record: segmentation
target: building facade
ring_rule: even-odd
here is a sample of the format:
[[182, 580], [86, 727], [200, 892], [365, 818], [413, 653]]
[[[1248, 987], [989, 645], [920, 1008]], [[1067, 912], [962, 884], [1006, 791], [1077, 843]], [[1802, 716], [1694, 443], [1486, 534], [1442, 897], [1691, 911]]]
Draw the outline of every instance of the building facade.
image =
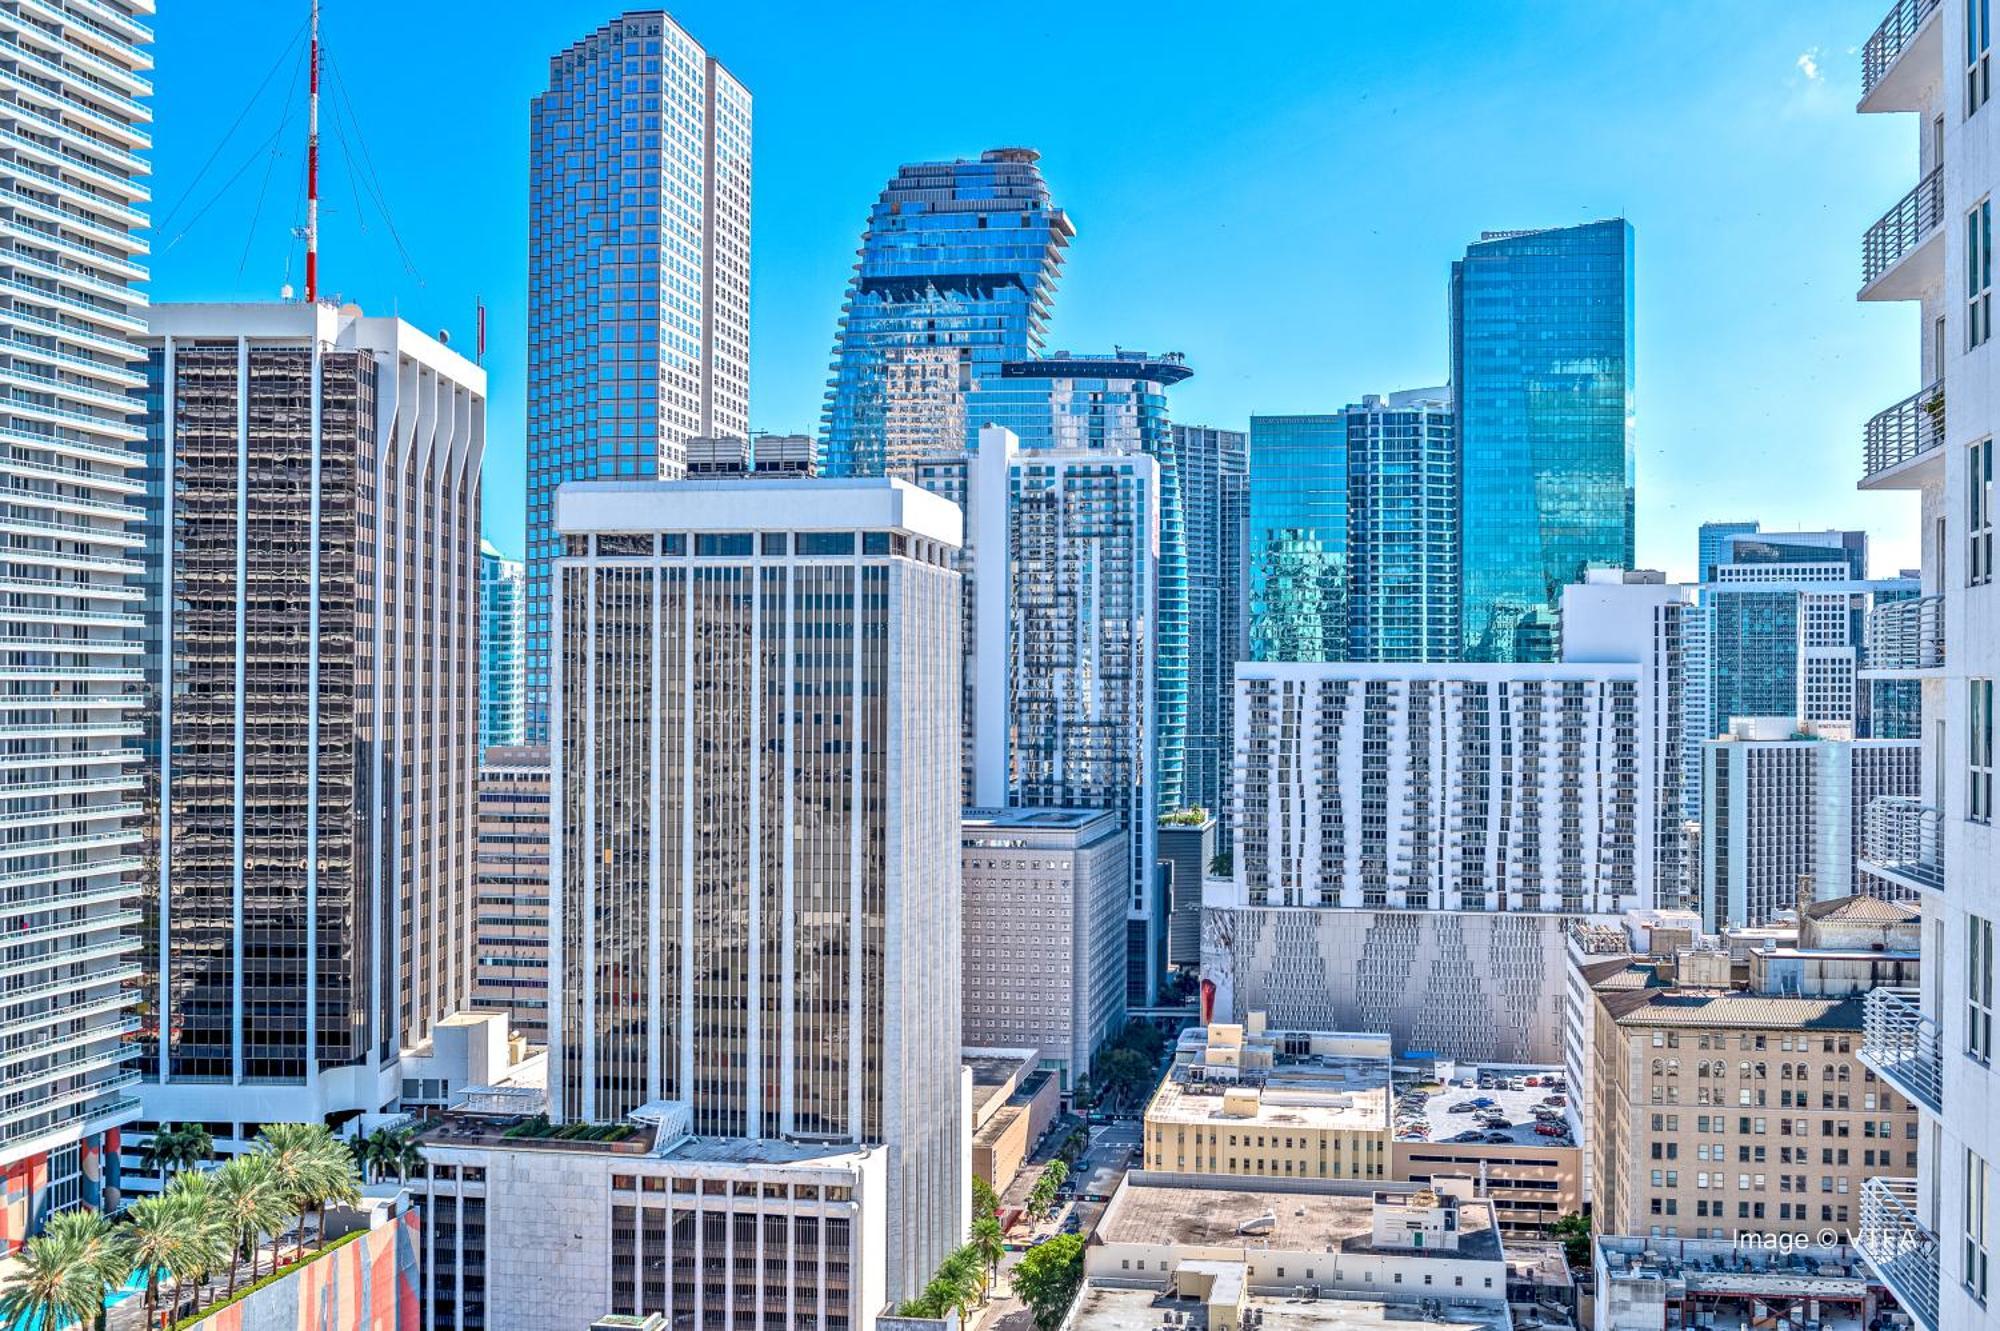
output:
[[482, 540], [480, 554], [480, 748], [519, 746], [523, 742], [525, 723], [524, 675], [525, 671], [524, 567], [520, 561], [507, 559], [490, 542]]
[[1176, 972], [1199, 971], [1201, 914], [1204, 884], [1218, 852], [1219, 819], [1203, 810], [1192, 810], [1163, 817], [1157, 829], [1158, 856], [1172, 871], [1168, 888], [1168, 966]]
[[1115, 815], [1090, 809], [967, 809], [961, 838], [963, 887], [962, 1044], [969, 1048], [1031, 1048], [1040, 1051], [1040, 1066], [1057, 1074], [1064, 1093], [1089, 1072], [1096, 1048], [1123, 1028], [1125, 1012], [1126, 839]]
[[1249, 905], [1608, 914], [1653, 905], [1655, 771], [1635, 663], [1516, 665], [1245, 664], [1238, 668], [1235, 878]]
[[145, 718], [148, 890], [144, 993], [156, 1016], [136, 1045], [150, 1120], [258, 1123], [382, 1109], [398, 1096], [397, 1059], [470, 994], [479, 716], [477, 610], [480, 478], [485, 432], [484, 371], [405, 323], [323, 303], [155, 306], [147, 334], [149, 411], [145, 652], [157, 665]]
[[1451, 269], [1451, 378], [1460, 448], [1461, 647], [1467, 661], [1543, 662], [1555, 658], [1554, 624], [1562, 585], [1580, 580], [1588, 565], [1634, 567], [1633, 230], [1622, 218], [1563, 228], [1486, 232]]
[[553, 772], [550, 1097], [558, 1121], [612, 1122], [660, 1100], [684, 1104], [698, 1136], [757, 1142], [781, 1138], [887, 1149], [888, 1297], [915, 1293], [960, 1237], [966, 1214], [959, 1052], [960, 886], [958, 576], [949, 565], [961, 518], [949, 503], [900, 481], [747, 479], [565, 486], [556, 512], [563, 541]]
[[1921, 795], [1871, 804], [1863, 842], [1867, 868], [1916, 893], [1924, 919], [1922, 983], [1915, 991], [1873, 993], [1861, 1056], [1919, 1107], [1916, 1183], [1872, 1179], [1864, 1188], [1860, 1248], [1872, 1268], [1927, 1331], [2000, 1326], [1991, 1272], [2000, 1202], [1993, 1106], [2000, 1101], [1991, 1054], [1996, 961], [1992, 942], [2000, 910], [1993, 822], [1993, 679], [2000, 674], [1993, 558], [1993, 376], [1990, 194], [2000, 180], [2000, 151], [1993, 143], [1991, 17], [1987, 0], [1943, 0], [1909, 9], [1894, 6], [1862, 47], [1861, 112], [1914, 115], [1912, 187], [1863, 237], [1860, 299], [1913, 303], [1919, 374], [1906, 399], [1884, 406], [1864, 425], [1861, 489], [1916, 492], [1922, 560], [1920, 596], [1876, 611], [1870, 630], [1883, 630], [1875, 667], [1917, 682], [1921, 695]]
[[972, 801], [981, 808], [1095, 808], [1116, 814], [1125, 832], [1128, 871], [1126, 990], [1132, 1004], [1152, 1003], [1165, 965], [1166, 908], [1157, 858], [1158, 768], [1155, 619], [1160, 492], [1158, 465], [1148, 454], [1090, 448], [1020, 448], [1009, 430], [989, 425], [971, 467], [967, 531], [974, 567], [973, 626], [965, 659], [972, 667]]
[[1038, 356], [1066, 247], [1075, 231], [1066, 214], [1053, 204], [1031, 148], [999, 148], [982, 153], [978, 159], [910, 164], [898, 169], [871, 209], [837, 329], [822, 434], [823, 469], [832, 475], [911, 477], [918, 457], [974, 450], [985, 417], [968, 411], [968, 399], [1000, 376], [1002, 365]]
[[548, 1042], [550, 857], [551, 821], [549, 751], [545, 746], [489, 747], [484, 753], [478, 775], [478, 829], [476, 842], [473, 983], [469, 1006], [475, 1011], [508, 1013], [512, 1029], [536, 1045]]
[[[1244, 432], [1173, 424], [1168, 434], [1178, 476], [1186, 546], [1188, 647], [1186, 740], [1182, 802], [1220, 816], [1228, 803], [1233, 726], [1234, 662], [1248, 658], [1246, 545], [1249, 493], [1248, 437]], [[1222, 844], [1228, 845], [1226, 826], [1217, 832]]]
[[623, 14], [550, 58], [548, 88], [533, 99], [530, 112], [527, 450], [527, 740], [547, 743], [551, 641], [551, 562], [561, 552], [553, 521], [554, 490], [568, 480], [683, 476], [688, 437], [748, 434], [751, 104], [750, 92], [666, 14], [654, 9]]
[[146, 240], [151, 110], [149, 0], [112, 0], [3, 15], [6, 159], [2, 164], [7, 306], [0, 314], [7, 391], [0, 417], [7, 447], [0, 463], [0, 576], [8, 591], [0, 615], [0, 727], [8, 739], [0, 773], [0, 818], [9, 828], [0, 868], [0, 1170], [0, 1255], [10, 1254], [52, 1210], [104, 1199], [106, 1150], [116, 1152], [120, 1126], [138, 1113], [124, 1040], [138, 1028], [134, 926], [140, 925], [140, 771], [133, 743], [143, 670], [135, 636], [142, 454], [130, 396], [141, 385]]
[[1346, 409], [1348, 486], [1348, 659], [1364, 662], [1446, 662], [1459, 660], [1459, 458], [1449, 389], [1426, 388], [1367, 397]]
[[1761, 522], [1752, 521], [1714, 521], [1701, 523], [1698, 529], [1697, 571], [1694, 579], [1698, 584], [1714, 581], [1714, 568], [1723, 563], [1730, 562], [1733, 538], [1738, 535], [1755, 535], [1761, 531]]
[[1342, 660], [1347, 653], [1348, 537], [1348, 422], [1344, 413], [1251, 417], [1249, 524], [1246, 555], [1249, 589], [1248, 659], [1277, 662]]

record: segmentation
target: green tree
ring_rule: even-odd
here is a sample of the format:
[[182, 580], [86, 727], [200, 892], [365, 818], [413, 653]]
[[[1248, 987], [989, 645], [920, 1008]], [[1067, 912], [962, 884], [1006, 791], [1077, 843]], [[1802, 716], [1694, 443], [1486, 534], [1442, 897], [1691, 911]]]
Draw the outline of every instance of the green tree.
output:
[[1151, 1022], [1135, 1019], [1128, 1022], [1117, 1042], [1119, 1046], [1137, 1053], [1150, 1064], [1155, 1064], [1165, 1051], [1166, 1041], [1165, 1035]]
[[93, 1320], [101, 1329], [108, 1315], [108, 1298], [131, 1274], [131, 1267], [125, 1260], [113, 1228], [102, 1212], [87, 1208], [72, 1208], [51, 1215], [44, 1224], [44, 1235], [75, 1246], [79, 1277], [93, 1292]]
[[215, 1197], [231, 1239], [231, 1257], [228, 1293], [233, 1296], [241, 1260], [247, 1249], [251, 1267], [250, 1278], [253, 1283], [257, 1278], [260, 1237], [281, 1232], [291, 1213], [284, 1196], [274, 1180], [270, 1160], [262, 1154], [251, 1154], [232, 1159], [215, 1173]]
[[1057, 1236], [1031, 1249], [1014, 1268], [1011, 1280], [1014, 1294], [1029, 1307], [1038, 1331], [1055, 1331], [1075, 1298], [1083, 1277], [1083, 1240], [1080, 1235], [1068, 1234]]
[[10, 1326], [40, 1326], [50, 1331], [63, 1331], [85, 1325], [101, 1305], [101, 1295], [90, 1274], [90, 1256], [75, 1236], [51, 1231], [29, 1241], [17, 1256], [13, 1283], [0, 1297], [0, 1321]]
[[1004, 1235], [997, 1217], [987, 1213], [975, 1219], [971, 1228], [971, 1247], [978, 1253], [986, 1268], [986, 1285], [989, 1290], [997, 1279], [997, 1267], [1006, 1252]]
[[346, 1144], [323, 1129], [313, 1146], [311, 1171], [316, 1240], [323, 1243], [325, 1239], [325, 1215], [327, 1207], [335, 1204], [352, 1206], [360, 1202], [361, 1180], [354, 1154]]
[[145, 1273], [145, 1325], [156, 1326], [161, 1276], [168, 1275], [177, 1279], [192, 1272], [206, 1260], [210, 1235], [200, 1218], [189, 1213], [184, 1195], [181, 1199], [163, 1194], [137, 1200], [129, 1209], [129, 1222], [120, 1228], [120, 1238], [131, 1267]]
[[423, 1168], [424, 1160], [413, 1129], [382, 1127], [360, 1139], [357, 1151], [366, 1179], [371, 1182], [379, 1181], [392, 1174], [400, 1181], [405, 1181]]
[[178, 1127], [171, 1123], [164, 1123], [155, 1132], [140, 1152], [144, 1168], [158, 1172], [164, 1180], [168, 1175], [198, 1167], [211, 1159], [213, 1154], [213, 1140], [207, 1130], [197, 1123]]
[[976, 1231], [977, 1220], [982, 1217], [989, 1218], [997, 1217], [1001, 1208], [1001, 1200], [990, 1182], [974, 1174], [972, 1181], [973, 1213]]
[[1552, 1234], [1563, 1242], [1566, 1260], [1572, 1268], [1589, 1267], [1592, 1263], [1591, 1220], [1580, 1213], [1570, 1213], [1555, 1221], [1551, 1227]]
[[181, 1251], [181, 1262], [170, 1268], [174, 1281], [170, 1303], [177, 1311], [181, 1303], [183, 1286], [190, 1281], [198, 1287], [205, 1285], [209, 1274], [218, 1266], [230, 1247], [230, 1235], [226, 1216], [222, 1208], [213, 1175], [199, 1169], [186, 1169], [175, 1175], [162, 1196], [173, 1207], [185, 1226], [185, 1245]]
[[1207, 867], [1209, 875], [1218, 878], [1226, 878], [1231, 876], [1233, 872], [1233, 854], [1228, 851], [1221, 851], [1212, 856]]
[[1155, 1062], [1137, 1051], [1126, 1047], [1113, 1047], [1098, 1058], [1097, 1075], [1105, 1089], [1107, 1098], [1122, 1103], [1128, 1103], [1150, 1085]]

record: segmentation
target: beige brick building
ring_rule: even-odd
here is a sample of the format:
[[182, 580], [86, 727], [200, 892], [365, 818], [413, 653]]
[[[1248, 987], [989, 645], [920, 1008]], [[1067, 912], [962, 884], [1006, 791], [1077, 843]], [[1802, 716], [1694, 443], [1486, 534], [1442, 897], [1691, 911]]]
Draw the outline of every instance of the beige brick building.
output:
[[550, 839], [550, 755], [546, 746], [498, 746], [487, 749], [479, 772], [474, 981], [471, 1005], [477, 1011], [508, 1013], [512, 1029], [537, 1045], [547, 1042]]

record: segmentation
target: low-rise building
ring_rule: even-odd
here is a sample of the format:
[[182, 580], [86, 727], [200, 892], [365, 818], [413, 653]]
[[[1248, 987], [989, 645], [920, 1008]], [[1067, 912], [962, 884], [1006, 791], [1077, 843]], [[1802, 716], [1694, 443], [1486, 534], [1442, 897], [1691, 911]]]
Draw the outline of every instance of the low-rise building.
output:
[[671, 1307], [692, 1326], [776, 1325], [837, 1330], [868, 1327], [886, 1302], [881, 1280], [886, 1239], [887, 1152], [882, 1148], [691, 1136], [688, 1108], [672, 1101], [644, 1105], [622, 1124], [551, 1126], [545, 1117], [489, 1112], [477, 1097], [450, 1111], [420, 1139], [428, 1170], [410, 1185], [419, 1195], [425, 1225], [422, 1297], [431, 1326], [470, 1331], [569, 1331], [598, 1309], [629, 1315]]
[[1202, 1186], [1135, 1173], [1112, 1199], [1085, 1254], [1086, 1283], [1067, 1325], [1075, 1331], [1120, 1331], [1172, 1324], [1223, 1331], [1246, 1327], [1371, 1331], [1419, 1322], [1451, 1331], [1502, 1331], [1511, 1326], [1506, 1300], [1509, 1270], [1490, 1203], [1472, 1198], [1466, 1182], [1443, 1188], [1264, 1189], [1255, 1184]]
[[1593, 1259], [1595, 1331], [1673, 1331], [1686, 1327], [1817, 1327], [1824, 1331], [1857, 1331], [1874, 1326], [1883, 1301], [1856, 1252], [1844, 1244], [1795, 1243], [1788, 1241], [1766, 1245], [1727, 1240], [1603, 1235], [1595, 1241]]
[[1044, 1066], [1055, 1072], [1065, 1094], [1087, 1073], [1097, 1045], [1122, 1028], [1125, 1010], [1126, 893], [1129, 880], [1128, 845], [1117, 817], [1105, 811], [1055, 808], [966, 809], [962, 824], [962, 1034], [967, 1047], [1032, 1047], [1040, 1050]]
[[1266, 1030], [1262, 1013], [1252, 1013], [1246, 1025], [1218, 1023], [1183, 1031], [1174, 1062], [1144, 1114], [1144, 1167], [1149, 1171], [1196, 1176], [1226, 1176], [1242, 1179], [1387, 1179], [1389, 1166], [1391, 1051], [1387, 1035]]
[[1425, 1184], [1454, 1176], [1474, 1179], [1479, 1196], [1492, 1202], [1498, 1223], [1509, 1238], [1544, 1236], [1561, 1216], [1582, 1211], [1580, 1154], [1575, 1103], [1562, 1068], [1546, 1066], [1471, 1065], [1440, 1063], [1434, 1075], [1413, 1075], [1399, 1085], [1389, 1177], [1400, 1183]]
[[1038, 1050], [967, 1050], [965, 1060], [972, 1079], [972, 1172], [999, 1192], [1005, 1191], [1033, 1149], [1061, 1111], [1055, 1074], [1038, 1066]]

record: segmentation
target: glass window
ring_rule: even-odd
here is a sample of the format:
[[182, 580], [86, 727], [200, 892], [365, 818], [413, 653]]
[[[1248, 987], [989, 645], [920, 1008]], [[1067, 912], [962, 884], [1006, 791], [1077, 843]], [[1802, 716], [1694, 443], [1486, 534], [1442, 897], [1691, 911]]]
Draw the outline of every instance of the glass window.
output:
[[1992, 483], [1993, 441], [1989, 438], [1970, 445], [1968, 451], [1968, 585], [1984, 585], [1991, 582], [1993, 574], [1993, 506]]
[[1968, 759], [1969, 769], [1968, 818], [1978, 822], [1991, 822], [1993, 802], [1993, 681], [1989, 679], [1973, 679], [1968, 681], [1969, 709]]
[[804, 532], [797, 535], [797, 553], [803, 556], [853, 555], [854, 551], [854, 532]]
[[1987, 1214], [1990, 1172], [1987, 1162], [1968, 1148], [1966, 1152], [1963, 1241], [1963, 1276], [1966, 1290], [1984, 1304], [1987, 1294], [1990, 1255], [1987, 1228]]
[[1990, 0], [1966, 0], [1966, 84], [1965, 115], [1970, 119], [1990, 98]]
[[1968, 1053], [1982, 1061], [1990, 1061], [1992, 1052], [1994, 988], [1994, 932], [1993, 921], [1969, 914], [1967, 920], [1968, 946], [1966, 958], [1967, 1024], [1966, 1048]]
[[1974, 206], [1966, 215], [1967, 349], [1979, 347], [1992, 335], [1991, 289], [1992, 285], [1992, 247], [1991, 202], [1990, 197]]

